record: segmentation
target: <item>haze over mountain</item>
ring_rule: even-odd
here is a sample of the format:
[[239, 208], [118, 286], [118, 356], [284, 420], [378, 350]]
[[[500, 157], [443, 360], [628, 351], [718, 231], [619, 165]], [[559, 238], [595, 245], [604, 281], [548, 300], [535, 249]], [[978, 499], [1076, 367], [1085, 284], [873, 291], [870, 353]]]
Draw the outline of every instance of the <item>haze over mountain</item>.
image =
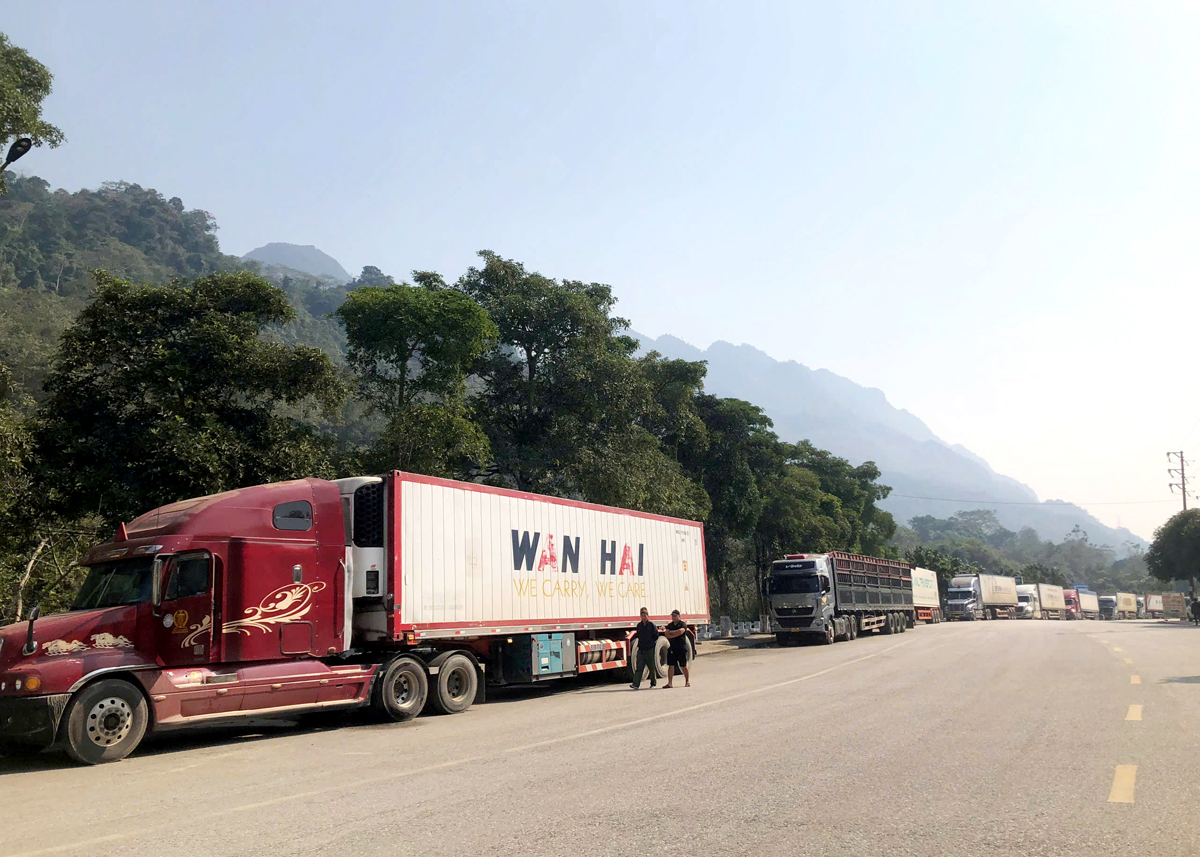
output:
[[794, 361], [780, 362], [754, 347], [719, 341], [702, 350], [670, 334], [655, 338], [633, 333], [641, 342], [642, 353], [655, 350], [668, 357], [708, 362], [705, 390], [718, 396], [742, 398], [760, 406], [773, 419], [777, 433], [788, 442], [806, 439], [855, 463], [874, 460], [882, 472], [882, 483], [892, 486], [893, 494], [880, 505], [904, 525], [914, 516], [929, 515], [944, 518], [964, 509], [993, 509], [1002, 525], [1013, 530], [1031, 526], [1044, 539], [1060, 541], [1078, 524], [1094, 544], [1106, 544], [1123, 554], [1126, 541], [1146, 548], [1146, 541], [1126, 528], [1109, 528], [1079, 506], [1058, 500], [1041, 502], [1033, 490], [1017, 480], [995, 472], [984, 459], [959, 445], [952, 445], [939, 438], [917, 416], [891, 405], [881, 390], [865, 387], [824, 369], [812, 369]]
[[241, 257], [242, 261], [256, 261], [266, 265], [277, 265], [321, 278], [326, 277], [334, 279], [339, 283], [346, 283], [352, 279], [351, 275], [333, 258], [312, 245], [301, 245], [282, 242], [273, 242], [252, 250]]

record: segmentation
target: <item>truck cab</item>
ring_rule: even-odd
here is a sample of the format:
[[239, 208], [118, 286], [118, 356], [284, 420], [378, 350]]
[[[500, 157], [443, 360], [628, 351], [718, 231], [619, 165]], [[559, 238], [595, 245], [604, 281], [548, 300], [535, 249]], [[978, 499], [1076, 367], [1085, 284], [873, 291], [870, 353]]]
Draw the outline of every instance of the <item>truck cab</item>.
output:
[[1116, 611], [1117, 601], [1117, 597], [1110, 595], [1100, 595], [1099, 600], [1100, 618], [1103, 620], [1110, 620], [1120, 618]]
[[1083, 617], [1077, 590], [1073, 589], [1064, 589], [1063, 594], [1064, 601], [1066, 605], [1066, 611], [1065, 618], [1072, 620], [1081, 620]]
[[785, 642], [800, 635], [826, 636], [827, 629], [834, 629], [834, 606], [832, 594], [832, 573], [827, 556], [800, 557], [775, 562], [770, 575], [764, 582], [764, 592], [776, 631]]
[[1042, 617], [1037, 585], [1027, 585], [1016, 586], [1017, 594], [1016, 618], [1034, 619]]
[[979, 580], [977, 576], [953, 577], [947, 592], [947, 614], [950, 619], [963, 620], [984, 619], [984, 612]]

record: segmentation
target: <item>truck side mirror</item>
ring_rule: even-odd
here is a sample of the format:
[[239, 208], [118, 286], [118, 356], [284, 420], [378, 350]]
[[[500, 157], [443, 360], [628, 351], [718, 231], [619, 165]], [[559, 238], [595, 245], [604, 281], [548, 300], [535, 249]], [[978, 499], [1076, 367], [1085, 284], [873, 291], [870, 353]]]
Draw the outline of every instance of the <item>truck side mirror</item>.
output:
[[151, 602], [153, 606], [157, 607], [161, 605], [162, 595], [162, 580], [165, 563], [161, 557], [156, 557], [152, 566], [151, 577], [152, 588], [151, 597]]

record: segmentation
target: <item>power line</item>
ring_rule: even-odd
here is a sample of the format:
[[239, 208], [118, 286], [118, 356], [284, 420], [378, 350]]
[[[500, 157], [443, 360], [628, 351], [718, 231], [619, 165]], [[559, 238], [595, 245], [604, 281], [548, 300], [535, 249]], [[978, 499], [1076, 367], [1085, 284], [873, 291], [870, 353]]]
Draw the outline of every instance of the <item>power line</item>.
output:
[[[985, 505], [1051, 506], [1064, 505], [1050, 502], [1020, 501], [1004, 501], [952, 498], [943, 498], [896, 494], [888, 494], [889, 498], [898, 498], [946, 502], [965, 503]], [[1174, 503], [1174, 499], [1164, 500], [1116, 501], [1082, 502], [1071, 501], [1070, 505], [1083, 506], [1112, 505], [1132, 505], [1166, 503]]]

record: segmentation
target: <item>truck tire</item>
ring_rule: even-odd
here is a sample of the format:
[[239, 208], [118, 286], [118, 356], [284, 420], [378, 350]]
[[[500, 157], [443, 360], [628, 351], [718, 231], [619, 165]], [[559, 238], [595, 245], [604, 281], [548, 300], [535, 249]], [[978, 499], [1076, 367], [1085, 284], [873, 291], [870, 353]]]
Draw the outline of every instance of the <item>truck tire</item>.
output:
[[377, 678], [372, 693], [372, 706], [378, 713], [395, 722], [403, 722], [415, 718], [425, 706], [429, 690], [429, 678], [423, 665], [413, 657], [403, 656], [394, 659], [382, 667], [382, 674]]
[[637, 681], [638, 677], [636, 674], [637, 669], [639, 646], [636, 636], [629, 638], [627, 645], [627, 670], [628, 678], [631, 683]]
[[656, 642], [655, 649], [654, 666], [657, 678], [664, 678], [667, 673], [667, 665], [666, 660], [670, 644], [666, 637], [660, 636]]
[[848, 617], [849, 633], [848, 639], [852, 641], [856, 639], [858, 635], [858, 622], [857, 617], [852, 615], [853, 616]]
[[835, 642], [836, 634], [833, 621], [831, 621], [826, 623], [824, 635], [822, 641], [824, 645], [831, 645]]
[[894, 626], [893, 626], [890, 614], [885, 614], [883, 623], [879, 628], [881, 634], [890, 635], [894, 632]]
[[897, 615], [898, 617], [900, 633], [904, 633], [908, 630], [909, 624], [907, 614], [902, 613]]
[[834, 620], [835, 626], [835, 642], [849, 641], [849, 635], [848, 624], [843, 617], [839, 617]]
[[431, 702], [436, 710], [444, 714], [453, 714], [460, 713], [468, 709], [474, 701], [478, 687], [478, 678], [474, 662], [464, 654], [453, 654], [441, 662], [434, 686]]
[[440, 664], [436, 679], [431, 682], [431, 701], [436, 710], [444, 714], [462, 713], [474, 703], [479, 686], [479, 672], [475, 662], [468, 654], [456, 653], [433, 661], [431, 665]]
[[105, 679], [86, 686], [71, 699], [64, 713], [61, 729], [64, 748], [70, 757], [79, 763], [91, 765], [124, 759], [138, 746], [146, 731], [149, 720], [148, 706], [141, 692], [130, 683], [120, 679]]

